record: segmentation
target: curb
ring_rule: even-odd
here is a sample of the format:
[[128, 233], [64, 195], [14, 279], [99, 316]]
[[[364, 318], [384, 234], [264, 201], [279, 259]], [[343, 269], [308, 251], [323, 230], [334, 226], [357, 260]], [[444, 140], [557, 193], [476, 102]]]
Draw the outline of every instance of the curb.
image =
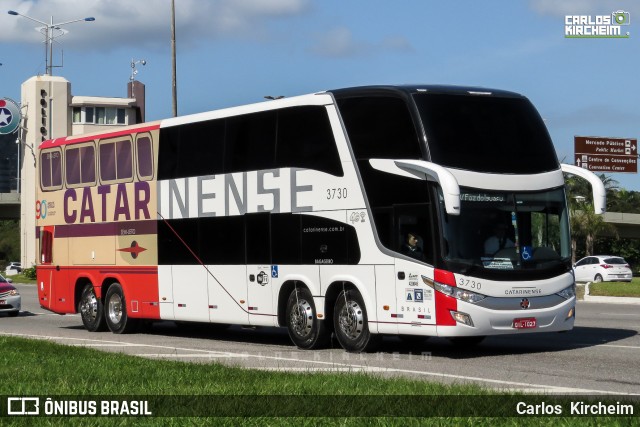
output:
[[624, 297], [598, 296], [591, 296], [589, 290], [590, 282], [585, 283], [585, 293], [583, 301], [587, 302], [602, 303], [625, 304], [640, 305], [640, 298]]

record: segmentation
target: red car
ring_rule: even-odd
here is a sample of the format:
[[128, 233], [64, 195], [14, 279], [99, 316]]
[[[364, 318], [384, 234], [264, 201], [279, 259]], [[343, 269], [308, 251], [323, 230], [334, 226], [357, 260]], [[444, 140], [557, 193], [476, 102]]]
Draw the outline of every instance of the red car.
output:
[[6, 279], [0, 274], [0, 313], [7, 313], [13, 317], [18, 316], [21, 306], [21, 297], [17, 289], [11, 283], [11, 279]]

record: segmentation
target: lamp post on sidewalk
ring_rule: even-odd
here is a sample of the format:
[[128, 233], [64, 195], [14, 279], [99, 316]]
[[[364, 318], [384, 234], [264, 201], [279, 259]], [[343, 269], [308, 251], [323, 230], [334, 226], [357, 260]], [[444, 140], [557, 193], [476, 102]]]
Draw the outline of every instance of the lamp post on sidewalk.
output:
[[[38, 27], [39, 31], [45, 36], [45, 59], [46, 75], [52, 75], [52, 56], [53, 42], [54, 38], [64, 35], [67, 32], [59, 27], [67, 24], [84, 21], [88, 22], [95, 21], [95, 17], [89, 17], [68, 21], [53, 24], [53, 17], [50, 18], [50, 23], [45, 22], [9, 9], [8, 14], [16, 16], [20, 16], [42, 25], [44, 27]], [[58, 34], [54, 33], [58, 30]]]

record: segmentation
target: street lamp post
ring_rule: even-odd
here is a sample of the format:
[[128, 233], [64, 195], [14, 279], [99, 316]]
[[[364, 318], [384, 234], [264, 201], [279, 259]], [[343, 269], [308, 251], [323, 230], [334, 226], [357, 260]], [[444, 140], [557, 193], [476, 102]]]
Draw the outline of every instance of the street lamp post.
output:
[[16, 16], [20, 16], [35, 22], [44, 26], [39, 28], [40, 32], [44, 34], [45, 38], [45, 59], [46, 75], [52, 75], [52, 59], [53, 39], [57, 36], [53, 34], [55, 30], [60, 31], [59, 36], [64, 35], [65, 31], [60, 28], [61, 26], [72, 23], [84, 21], [90, 22], [95, 21], [95, 17], [89, 17], [68, 21], [53, 24], [53, 17], [50, 18], [50, 24], [9, 9], [8, 14]]

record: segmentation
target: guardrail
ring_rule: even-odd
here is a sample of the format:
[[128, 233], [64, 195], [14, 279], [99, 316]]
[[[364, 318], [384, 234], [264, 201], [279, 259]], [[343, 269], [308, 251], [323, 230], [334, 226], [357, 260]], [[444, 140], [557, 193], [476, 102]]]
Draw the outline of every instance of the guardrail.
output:
[[0, 203], [20, 203], [21, 199], [20, 196], [22, 195], [19, 193], [0, 193]]

